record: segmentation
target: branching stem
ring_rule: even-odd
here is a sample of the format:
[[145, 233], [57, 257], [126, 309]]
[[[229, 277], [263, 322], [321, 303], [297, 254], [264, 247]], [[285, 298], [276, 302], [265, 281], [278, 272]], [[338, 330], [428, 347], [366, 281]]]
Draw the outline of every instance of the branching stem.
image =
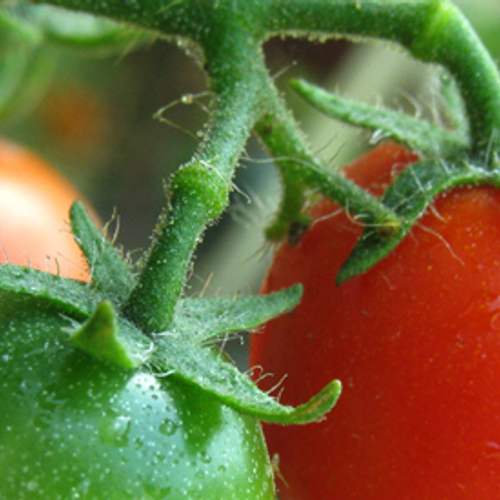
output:
[[259, 44], [253, 44], [247, 36], [238, 41], [231, 37], [232, 47], [240, 46], [241, 51], [238, 55], [238, 68], [225, 64], [224, 42], [218, 45], [219, 55], [214, 47], [208, 68], [211, 77], [212, 89], [215, 95], [213, 106], [212, 121], [195, 157], [174, 175], [169, 190], [169, 205], [158, 223], [154, 240], [145, 265], [141, 272], [138, 285], [133, 291], [125, 308], [126, 315], [137, 325], [147, 332], [159, 332], [165, 330], [171, 322], [176, 304], [182, 292], [193, 253], [206, 227], [218, 217], [227, 205], [235, 168], [244, 148], [260, 106], [259, 83], [263, 75], [256, 72], [253, 63], [261, 58]]
[[403, 45], [415, 58], [445, 66], [456, 81], [465, 104], [471, 145], [465, 153], [463, 145], [446, 149], [449, 159], [458, 162], [465, 157], [480, 161], [492, 170], [499, 167], [494, 160], [500, 145], [500, 77], [496, 67], [468, 22], [450, 0], [236, 0], [49, 0], [42, 2], [104, 16], [138, 26], [165, 36], [183, 38], [192, 44], [208, 74], [214, 98], [211, 122], [194, 158], [173, 177], [169, 190], [169, 202], [156, 227], [152, 245], [136, 285], [125, 306], [125, 315], [146, 332], [162, 331], [170, 325], [175, 306], [181, 294], [194, 250], [208, 224], [212, 223], [226, 207], [236, 165], [251, 131], [255, 130], [275, 157], [284, 182], [284, 195], [277, 221], [268, 233], [272, 239], [282, 239], [291, 223], [301, 221], [306, 188], [316, 189], [368, 223], [397, 227], [400, 221], [393, 211], [342, 177], [326, 170], [312, 154], [297, 125], [285, 106], [265, 68], [261, 45], [269, 36], [280, 35], [380, 39]]
[[386, 1], [372, 0], [346, 1], [316, 0], [312, 2], [274, 2], [267, 18], [269, 33], [291, 32], [309, 34], [313, 31], [319, 36], [329, 36], [334, 33], [350, 37], [377, 38], [397, 43], [408, 49], [413, 56], [423, 61], [437, 63], [446, 67], [456, 80], [464, 99], [470, 125], [472, 144], [472, 155], [480, 154], [491, 140], [499, 142], [500, 120], [500, 79], [497, 67], [465, 17], [449, 0], [390, 0]]
[[398, 218], [393, 211], [388, 209], [366, 192], [341, 175], [328, 170], [320, 162], [310, 151], [295, 121], [280, 98], [276, 93], [273, 88], [269, 88], [266, 97], [268, 110], [256, 124], [256, 130], [269, 151], [277, 158], [276, 163], [283, 177], [284, 191], [280, 211], [276, 220], [267, 230], [268, 237], [272, 240], [280, 240], [284, 236], [283, 232], [288, 228], [290, 224], [301, 220], [302, 204], [305, 186], [312, 186], [325, 196], [347, 208], [351, 214], [373, 224], [381, 225], [386, 224], [397, 225]]

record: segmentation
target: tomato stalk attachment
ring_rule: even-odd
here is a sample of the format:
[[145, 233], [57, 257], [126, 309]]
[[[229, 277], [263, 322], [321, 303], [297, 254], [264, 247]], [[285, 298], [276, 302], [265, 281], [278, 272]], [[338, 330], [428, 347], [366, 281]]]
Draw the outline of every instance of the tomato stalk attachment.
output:
[[[259, 46], [271, 35], [285, 34], [328, 37], [333, 36], [386, 40], [402, 45], [416, 58], [444, 66], [455, 80], [464, 102], [466, 127], [461, 127], [456, 134], [435, 130], [410, 119], [391, 116], [389, 135], [414, 143], [425, 154], [442, 154], [449, 160], [465, 156], [487, 162], [493, 157], [489, 152], [497, 148], [500, 119], [500, 81], [496, 67], [466, 19], [452, 3], [446, 0], [329, 1], [252, 2], [240, 5], [228, 0], [220, 0], [203, 4], [192, 0], [166, 2], [125, 3], [114, 0], [104, 3], [91, 0], [51, 0], [53, 4], [103, 15], [121, 21], [131, 21], [138, 26], [170, 36], [180, 36], [196, 46], [194, 51], [203, 61], [216, 93], [217, 109], [221, 104], [240, 119], [227, 138], [235, 134], [244, 138], [233, 150], [234, 155], [214, 162], [216, 170], [227, 160], [223, 169], [227, 186], [247, 135], [254, 128], [277, 159], [276, 164], [283, 176], [284, 194], [280, 213], [268, 233], [273, 240], [283, 237], [292, 225], [308, 223], [302, 212], [307, 188], [318, 189], [356, 215], [362, 215], [368, 223], [398, 225], [398, 216], [335, 175], [317, 175], [325, 168], [314, 156], [287, 112], [283, 113], [283, 105], [270, 78], [264, 79], [266, 72]], [[376, 114], [355, 103], [336, 101], [336, 116], [341, 117], [340, 107], [347, 108], [347, 119], [363, 125], [387, 124], [388, 113], [383, 111]], [[223, 147], [216, 135], [209, 135], [197, 156], [208, 165], [230, 148]], [[237, 84], [257, 108], [250, 110], [246, 102], [233, 100]], [[284, 128], [290, 139], [276, 140], [276, 133], [267, 124], [273, 121]], [[180, 287], [178, 279], [172, 279], [173, 294], [167, 310], [171, 311]], [[201, 234], [204, 226], [212, 220], [207, 211], [204, 222], [200, 219], [197, 233]], [[138, 289], [134, 294], [139, 304], [148, 293]], [[412, 139], [400, 132], [408, 124], [413, 132]], [[145, 277], [139, 289], [153, 289]], [[188, 246], [193, 250], [198, 237], [192, 237]], [[254, 98], [259, 91], [264, 96], [259, 103]], [[167, 312], [162, 322], [167, 322], [172, 312]], [[200, 215], [198, 211], [192, 214], [193, 220]], [[363, 116], [353, 119], [353, 112]]]
[[[317, 418], [336, 402], [341, 387], [334, 381], [318, 397], [298, 409], [283, 408], [273, 399], [257, 391], [247, 378], [219, 357], [210, 342], [218, 335], [233, 331], [235, 326], [249, 328], [290, 309], [299, 301], [300, 291], [293, 289], [268, 298], [253, 298], [241, 303], [258, 315], [242, 323], [239, 306], [228, 311], [228, 320], [221, 320], [220, 302], [183, 299], [184, 286], [194, 252], [207, 226], [214, 223], [227, 205], [235, 170], [250, 133], [255, 131], [273, 156], [283, 179], [283, 200], [275, 222], [267, 231], [274, 242], [289, 234], [292, 228], [307, 225], [308, 219], [304, 211], [308, 190], [313, 189], [334, 200], [369, 227], [342, 271], [340, 281], [365, 271], [397, 245], [438, 193], [458, 184], [499, 183], [496, 158], [500, 120], [500, 80], [496, 66], [461, 13], [447, 0], [305, 0], [237, 2], [233, 0], [155, 0], [127, 2], [120, 0], [50, 0], [45, 3], [89, 13], [132, 25], [155, 36], [172, 37], [187, 43], [208, 74], [213, 99], [211, 119], [194, 158], [173, 175], [168, 192], [168, 202], [154, 230], [152, 245], [139, 269], [131, 268], [125, 259], [101, 239], [76, 205], [72, 217], [73, 229], [91, 267], [93, 279], [89, 286], [55, 280], [53, 291], [46, 288], [46, 278], [31, 270], [25, 274], [7, 265], [0, 285], [6, 292], [38, 299], [75, 321], [75, 342], [92, 355], [101, 339], [95, 328], [131, 330], [130, 339], [137, 333], [156, 344], [147, 364], [198, 387], [236, 408], [267, 420], [303, 423]], [[265, 66], [262, 45], [272, 35], [312, 36], [380, 39], [402, 45], [416, 58], [444, 66], [456, 83], [461, 98], [450, 92], [451, 113], [456, 124], [466, 121], [454, 131], [439, 130], [415, 120], [325, 95], [306, 84], [294, 84], [306, 98], [317, 106], [330, 105], [330, 114], [366, 128], [384, 128], [385, 132], [419, 150], [424, 160], [401, 174], [380, 201], [336, 173], [329, 171], [313, 153], [289, 112]], [[61, 45], [74, 39], [62, 30], [40, 29], [47, 39]], [[209, 318], [210, 331], [205, 331], [197, 318]], [[111, 25], [94, 37], [104, 43], [102, 36]]]
[[256, 129], [262, 141], [273, 155], [284, 180], [284, 194], [279, 214], [275, 221], [267, 229], [267, 236], [272, 241], [279, 241], [294, 222], [303, 218], [302, 207], [297, 201], [301, 201], [306, 186], [314, 186], [316, 190], [325, 196], [334, 200], [348, 209], [351, 214], [366, 223], [370, 222], [379, 225], [389, 224], [399, 226], [400, 222], [397, 215], [369, 194], [341, 175], [325, 168], [304, 144], [295, 122], [277, 95], [273, 93], [269, 97], [267, 102], [272, 104], [271, 108], [274, 112], [267, 113], [256, 123]]
[[491, 142], [498, 146], [498, 131], [500, 127], [500, 79], [497, 67], [466, 18], [449, 0], [427, 0], [409, 1], [391, 0], [383, 2], [368, 0], [349, 2], [324, 0], [309, 4], [305, 2], [291, 2], [285, 6], [273, 3], [268, 22], [268, 29], [275, 32], [292, 31], [306, 34], [315, 33], [324, 36], [334, 33], [348, 37], [375, 38], [397, 43], [406, 48], [415, 58], [444, 66], [456, 80], [464, 100], [470, 128], [472, 155], [481, 155]]
[[[6, 10], [0, 20], [0, 43], [25, 49], [24, 55], [37, 50], [46, 42], [91, 52], [121, 50], [137, 34], [142, 42], [161, 36], [181, 40], [207, 72], [212, 98], [210, 120], [194, 157], [172, 177], [168, 187], [168, 200], [153, 231], [151, 247], [136, 266], [104, 237], [78, 202], [71, 208], [71, 228], [91, 269], [91, 281], [83, 283], [12, 265], [0, 266], [0, 295], [4, 303], [34, 309], [34, 314], [12, 319], [8, 310], [2, 311], [7, 327], [8, 349], [30, 338], [50, 363], [62, 361], [63, 368], [50, 368], [49, 379], [73, 368], [73, 361], [102, 374], [99, 384], [116, 379], [124, 386], [141, 377], [157, 385], [149, 387], [160, 403], [156, 387], [176, 388], [183, 399], [192, 390], [196, 401], [208, 400], [217, 407], [216, 425], [231, 412], [258, 430], [256, 419], [281, 424], [303, 424], [321, 419], [338, 402], [342, 384], [335, 379], [304, 403], [294, 407], [281, 404], [275, 396], [259, 390], [252, 380], [230, 363], [218, 345], [233, 333], [256, 328], [272, 318], [289, 313], [301, 299], [302, 287], [298, 285], [263, 296], [206, 299], [183, 296], [194, 252], [208, 225], [215, 223], [228, 204], [235, 170], [251, 132], [255, 132], [273, 157], [283, 180], [283, 199], [274, 223], [267, 230], [268, 239], [276, 242], [287, 236], [295, 244], [310, 221], [305, 209], [310, 189], [334, 200], [367, 228], [337, 277], [338, 283], [364, 272], [386, 256], [403, 238], [440, 192], [459, 185], [491, 184], [500, 187], [498, 156], [500, 120], [500, 81], [497, 69], [465, 18], [448, 0], [256, 0], [244, 3], [233, 0], [107, 0], [33, 0], [27, 10]], [[294, 87], [307, 101], [335, 118], [371, 130], [378, 130], [415, 150], [423, 158], [400, 174], [379, 200], [338, 173], [330, 171], [313, 153], [267, 71], [262, 45], [271, 35], [297, 36], [380, 39], [402, 45], [417, 59], [439, 64], [448, 70], [443, 91], [447, 99], [452, 130], [445, 130], [387, 110], [379, 110], [334, 96], [304, 82], [294, 82]], [[113, 419], [99, 426], [105, 445], [125, 446], [128, 430], [126, 419]], [[172, 483], [165, 490], [154, 484], [136, 496], [167, 497]], [[49, 343], [58, 355], [44, 353], [47, 321], [56, 326]], [[26, 65], [10, 71], [4, 60], [2, 67], [10, 83], [25, 73]], [[181, 439], [190, 446], [195, 415], [175, 417], [191, 424]], [[20, 367], [9, 360], [10, 351], [3, 356], [6, 379]], [[52, 6], [61, 6], [99, 17], [84, 16]], [[13, 100], [0, 98], [0, 114]], [[11, 334], [20, 324], [30, 335]], [[269, 488], [264, 500], [275, 496]], [[10, 419], [17, 424], [20, 412]], [[78, 369], [70, 376], [79, 378]], [[156, 465], [149, 470], [164, 470]]]
[[191, 162], [183, 167], [173, 176], [169, 189], [169, 205], [161, 216], [155, 231], [155, 237], [145, 265], [140, 274], [138, 284], [133, 291], [125, 308], [125, 314], [147, 332], [161, 331], [168, 327], [172, 319], [175, 306], [182, 292], [193, 253], [206, 227], [218, 217], [227, 205], [235, 167], [248, 138], [249, 132], [259, 108], [259, 81], [262, 77], [260, 73], [252, 70], [255, 57], [260, 57], [257, 46], [248, 41], [245, 35], [239, 39], [231, 38], [230, 43], [242, 51], [235, 54], [240, 70], [235, 77], [234, 68], [225, 66], [226, 43], [214, 48], [210, 64], [212, 78], [212, 88], [215, 94], [212, 117], [208, 130], [196, 156]]

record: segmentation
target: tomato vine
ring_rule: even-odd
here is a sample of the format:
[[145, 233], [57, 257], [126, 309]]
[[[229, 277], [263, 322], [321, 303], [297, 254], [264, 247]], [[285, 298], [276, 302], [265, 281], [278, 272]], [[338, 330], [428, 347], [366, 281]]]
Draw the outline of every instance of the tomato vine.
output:
[[[182, 288], [183, 280], [198, 238], [226, 204], [235, 167], [251, 130], [255, 129], [274, 156], [291, 160], [276, 162], [285, 182], [282, 208], [275, 224], [267, 231], [271, 239], [281, 239], [290, 225], [303, 217], [301, 199], [306, 186], [322, 189], [333, 199], [374, 224], [395, 226], [401, 217], [383, 204], [378, 203], [339, 176], [330, 173], [312, 153], [277, 92], [264, 64], [261, 45], [270, 35], [283, 34], [329, 37], [338, 35], [381, 39], [400, 44], [419, 60], [441, 64], [453, 78], [464, 104], [461, 122], [467, 124], [467, 130], [446, 131], [398, 114], [391, 116], [379, 110], [361, 109], [360, 105], [338, 99], [333, 115], [354, 124], [389, 131], [409, 145], [432, 157], [438, 150], [440, 158], [453, 161], [463, 158], [480, 161], [487, 169], [491, 168], [498, 140], [500, 85], [497, 68], [465, 18], [451, 2], [439, 0], [332, 2], [328, 1], [279, 3], [218, 1], [203, 3], [184, 1], [139, 3], [113, 1], [104, 3], [78, 0], [58, 0], [48, 3], [105, 16], [165, 35], [189, 39], [209, 75], [213, 96], [213, 112], [209, 129], [190, 165], [195, 165], [193, 172], [203, 169], [212, 180], [207, 186], [207, 197], [213, 200], [210, 186], [222, 180], [216, 197], [221, 204], [214, 214], [207, 207], [202, 217], [199, 207], [191, 217], [193, 222], [181, 231], [191, 243], [181, 251], [186, 257], [180, 265], [166, 264], [163, 282], [177, 283], [169, 288], [169, 293], [161, 292], [166, 302], [158, 307], [165, 311], [167, 323]], [[147, 265], [139, 290], [133, 296], [158, 298], [154, 285], [147, 278]], [[308, 100], [327, 100], [303, 84], [295, 85]], [[349, 274], [360, 272], [372, 264], [357, 263]], [[155, 248], [150, 257], [157, 263], [166, 259], [152, 257], [160, 251]], [[169, 222], [164, 222], [164, 232], [175, 231]], [[185, 165], [179, 174], [189, 179]], [[349, 116], [339, 110], [342, 106], [349, 110]], [[405, 233], [400, 231], [396, 234], [399, 241]], [[192, 174], [194, 186], [198, 174]], [[155, 276], [161, 270], [155, 264]], [[129, 306], [130, 311], [141, 307]], [[174, 206], [168, 213], [176, 212]]]
[[[340, 382], [334, 381], [308, 402], [296, 408], [283, 406], [203, 345], [217, 336], [243, 328], [252, 328], [291, 309], [299, 300], [299, 287], [268, 296], [224, 300], [184, 299], [183, 293], [193, 254], [207, 227], [215, 223], [228, 204], [234, 173], [251, 132], [255, 132], [274, 158], [283, 180], [283, 195], [279, 211], [266, 233], [271, 241], [280, 241], [292, 227], [309, 223], [303, 211], [307, 190], [313, 188], [344, 207], [366, 224], [365, 233], [338, 274], [339, 283], [369, 269], [396, 247], [439, 193], [457, 185], [493, 184], [500, 187], [500, 172], [497, 153], [500, 146], [500, 80], [497, 67], [460, 11], [449, 0], [313, 0], [309, 1], [167, 0], [47, 0], [33, 0], [3, 8], [0, 19], [1, 43], [6, 50], [14, 47], [31, 57], [46, 43], [64, 44], [75, 49], [110, 51], [133, 39], [145, 41], [163, 37], [181, 40], [199, 60], [209, 78], [212, 97], [210, 122], [194, 157], [174, 174], [168, 186], [168, 201], [154, 229], [151, 247], [144, 256], [140, 268], [132, 268], [122, 255], [104, 238], [77, 203], [72, 210], [72, 228], [93, 272], [90, 286], [7, 265], [0, 271], [0, 289], [5, 293], [43, 301], [76, 323], [70, 338], [76, 346], [95, 357], [123, 368], [135, 368], [147, 364], [198, 387], [226, 404], [258, 418], [281, 423], [304, 423], [318, 419], [334, 405], [340, 393]], [[378, 130], [417, 151], [422, 159], [398, 176], [380, 201], [339, 174], [331, 171], [314, 155], [267, 70], [261, 45], [272, 36], [288, 34], [296, 36], [378, 39], [401, 45], [415, 58], [443, 66], [443, 92], [447, 95], [453, 129], [447, 130], [398, 113], [373, 108], [333, 96], [303, 81], [292, 85], [308, 102], [335, 118], [369, 129]], [[26, 63], [7, 73], [20, 80], [33, 75]], [[14, 85], [11, 95], [23, 102], [23, 85]], [[83, 20], [74, 11], [94, 16]]]

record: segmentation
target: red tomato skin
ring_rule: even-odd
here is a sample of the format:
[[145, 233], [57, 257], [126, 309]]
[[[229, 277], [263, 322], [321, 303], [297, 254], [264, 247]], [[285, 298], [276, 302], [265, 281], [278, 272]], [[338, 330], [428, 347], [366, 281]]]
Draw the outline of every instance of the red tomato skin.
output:
[[[301, 304], [291, 313], [270, 322], [262, 332], [252, 336], [251, 363], [274, 376], [259, 383], [265, 389], [286, 375], [280, 402], [297, 405], [309, 398], [335, 377], [343, 381], [344, 390], [337, 405], [322, 422], [304, 426], [284, 427], [266, 424], [265, 431], [271, 455], [279, 454], [281, 500], [490, 500], [500, 497], [500, 193], [492, 187], [458, 188], [440, 196], [404, 241], [385, 259], [368, 272], [336, 287], [335, 274], [354, 246], [362, 228], [330, 202], [322, 201], [312, 212], [317, 221], [293, 249], [285, 242], [279, 249], [264, 285], [265, 293], [302, 282], [305, 290]], [[376, 193], [390, 179], [395, 145], [381, 145], [347, 169], [347, 175], [366, 188], [374, 185]], [[371, 163], [374, 168], [371, 174], [364, 168]]]
[[70, 231], [69, 222], [69, 210], [72, 203], [82, 197], [70, 183], [38, 156], [4, 139], [0, 139], [0, 262], [31, 266], [38, 269], [74, 279], [88, 279], [88, 271], [81, 252]]

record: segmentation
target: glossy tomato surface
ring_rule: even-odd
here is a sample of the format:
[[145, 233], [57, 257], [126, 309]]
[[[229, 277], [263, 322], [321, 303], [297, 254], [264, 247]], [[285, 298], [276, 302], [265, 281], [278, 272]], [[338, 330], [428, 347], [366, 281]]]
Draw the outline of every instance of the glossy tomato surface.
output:
[[77, 279], [85, 279], [88, 275], [81, 253], [70, 232], [68, 221], [69, 208], [74, 201], [83, 197], [66, 180], [44, 161], [34, 154], [4, 139], [0, 139], [0, 262], [8, 262], [20, 265], [30, 265], [35, 268]]
[[96, 360], [73, 346], [65, 332], [71, 326], [70, 321], [36, 303], [10, 297], [6, 308], [0, 296], [0, 322], [2, 329], [0, 340], [0, 471], [0, 499], [10, 500], [271, 500], [275, 498], [272, 473], [260, 424], [253, 418], [243, 416], [193, 387], [181, 383], [166, 375], [158, 376], [148, 369], [128, 370], [113, 368]]
[[[459, 188], [442, 195], [395, 251], [368, 272], [337, 287], [334, 277], [361, 234], [361, 227], [335, 206], [323, 200], [312, 212], [317, 221], [294, 248], [285, 243], [277, 253], [263, 289], [271, 292], [301, 281], [306, 289], [302, 302], [293, 312], [274, 321], [253, 337], [251, 363], [274, 375], [261, 382], [262, 387], [269, 387], [286, 375], [280, 402], [295, 405], [312, 396], [332, 379], [339, 378], [345, 387], [337, 405], [323, 422], [299, 427], [265, 426], [270, 453], [278, 456], [282, 478], [279, 495], [284, 500], [466, 500], [489, 500], [500, 497], [500, 192], [491, 187]], [[378, 195], [394, 173], [414, 158], [396, 145], [383, 144], [346, 169], [348, 176]]]

